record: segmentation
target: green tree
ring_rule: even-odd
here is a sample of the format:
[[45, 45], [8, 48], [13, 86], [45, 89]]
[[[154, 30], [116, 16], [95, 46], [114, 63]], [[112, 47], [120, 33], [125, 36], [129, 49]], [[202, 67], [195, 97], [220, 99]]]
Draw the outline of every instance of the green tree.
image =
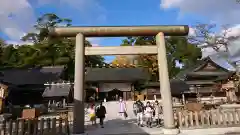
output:
[[[197, 62], [196, 61], [201, 57], [201, 52], [200, 48], [197, 48], [196, 45], [192, 44], [189, 43], [186, 37], [169, 37], [167, 38], [166, 39], [166, 46], [168, 63], [169, 75], [170, 77], [174, 77], [181, 69], [180, 68], [176, 66], [176, 62], [178, 62], [184, 65], [184, 68], [186, 68]], [[155, 55], [141, 55], [137, 58], [139, 66], [147, 67], [151, 73], [152, 75], [152, 81], [158, 81], [158, 69], [157, 56]], [[122, 45], [121, 43], [122, 46], [145, 45], [155, 45], [156, 41], [155, 37], [129, 37], [125, 39], [124, 39]]]
[[[53, 27], [65, 25], [66, 27], [71, 26], [71, 24], [72, 20], [66, 18], [62, 18], [56, 15], [57, 14], [47, 13], [49, 14], [45, 14], [37, 19], [37, 23], [34, 26], [39, 33], [30, 33], [26, 35], [26, 36], [22, 38], [26, 41], [27, 40], [32, 41], [33, 38], [35, 44], [36, 45], [34, 45], [37, 51], [38, 55], [33, 55], [39, 58], [37, 58], [39, 60], [41, 64], [46, 65], [53, 65], [51, 66], [58, 65], [67, 65], [74, 62], [75, 46], [75, 41], [74, 39], [64, 38], [48, 38], [48, 28]], [[96, 56], [86, 56], [85, 60], [87, 64], [102, 64], [104, 59], [102, 58], [104, 57]], [[86, 41], [84, 46], [91, 46], [90, 42]]]
[[201, 49], [196, 46], [198, 45], [189, 43], [187, 38], [185, 37], [173, 37], [175, 36], [171, 37], [166, 40], [166, 44], [168, 55], [173, 58], [173, 61], [175, 63], [174, 61], [178, 61], [179, 63], [183, 64], [184, 68], [187, 68], [197, 63], [197, 62], [201, 57]]
[[[26, 34], [22, 39], [24, 41], [28, 41], [33, 42], [33, 45], [18, 45], [20, 46], [12, 45], [2, 46], [2, 55], [1, 57], [2, 67], [21, 67], [32, 66], [30, 67], [37, 66], [47, 66], [64, 65], [67, 67], [68, 77], [73, 78], [74, 70], [75, 48], [75, 39], [65, 38], [49, 38], [48, 34], [48, 30], [50, 27], [65, 26], [70, 26], [72, 21], [70, 19], [62, 18], [55, 14], [49, 13], [41, 16], [37, 19], [36, 25], [34, 25], [35, 31], [31, 33]], [[100, 56], [85, 56], [86, 65], [94, 65], [98, 64], [102, 65], [104, 62], [104, 58]], [[85, 41], [85, 46], [91, 46], [91, 43], [89, 41]], [[1, 47], [4, 43], [0, 39]]]
[[27, 34], [23, 37], [22, 38], [23, 41], [31, 41], [35, 43], [38, 43], [44, 40], [48, 37], [48, 31], [50, 27], [55, 27], [60, 25], [63, 26], [63, 25], [67, 26], [71, 26], [71, 24], [72, 20], [66, 18], [62, 18], [53, 13], [48, 13], [43, 15], [38, 18], [35, 25], [34, 24], [35, 32], [29, 33]]
[[36, 52], [37, 54], [32, 55], [39, 58], [36, 58], [41, 61], [40, 65], [49, 65], [53, 66], [55, 65], [64, 64], [68, 63], [69, 58], [67, 57], [62, 57], [62, 53], [63, 55], [65, 50], [64, 48], [70, 44], [66, 44], [72, 42], [64, 42], [63, 44], [63, 40], [65, 40], [65, 38], [61, 39], [57, 38], [53, 39], [48, 38], [48, 29], [51, 27], [55, 27], [61, 25], [66, 24], [66, 26], [70, 26], [72, 21], [69, 19], [61, 18], [55, 14], [51, 13], [48, 13], [41, 16], [37, 19], [36, 25], [34, 25], [35, 31], [37, 32], [33, 33], [29, 33], [21, 39], [24, 41], [31, 41], [35, 43]]
[[3, 50], [6, 44], [4, 40], [2, 39], [0, 39], [0, 64], [4, 63], [3, 62], [2, 55], [3, 57]]
[[17, 49], [12, 45], [7, 45], [7, 46], [3, 48], [3, 53], [1, 58], [2, 60], [2, 65], [5, 67], [15, 67], [16, 63], [18, 63], [19, 58], [18, 55]]

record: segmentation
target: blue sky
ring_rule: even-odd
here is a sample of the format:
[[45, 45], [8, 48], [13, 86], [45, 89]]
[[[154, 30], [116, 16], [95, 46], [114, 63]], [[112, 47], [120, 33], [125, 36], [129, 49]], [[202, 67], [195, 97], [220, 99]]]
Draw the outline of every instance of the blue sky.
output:
[[[160, 8], [160, 4], [159, 0], [155, 0], [145, 1], [139, 2], [139, 0], [122, 0], [118, 2], [111, 0], [101, 2], [101, 5], [105, 11], [101, 11], [103, 15], [103, 19], [95, 19], [94, 16], [101, 16], [101, 14], [95, 13], [89, 14], [93, 16], [91, 17], [80, 16], [78, 11], [73, 9], [71, 6], [65, 7], [67, 12], [60, 10], [56, 6], [50, 5], [37, 9], [38, 16], [44, 13], [49, 12], [54, 12], [63, 17], [67, 18], [71, 18], [73, 21], [73, 25], [79, 26], [84, 25], [121, 25], [169, 25], [186, 24], [188, 25], [195, 20], [190, 17], [185, 17], [181, 19], [178, 18], [178, 9], [173, 9], [166, 11]], [[97, 40], [97, 44], [108, 46], [113, 46], [121, 44], [121, 38], [102, 38]], [[115, 56], [104, 56], [107, 62], [112, 60]]]
[[[223, 19], [220, 15], [228, 13], [229, 20], [233, 23], [240, 21], [235, 19], [235, 17], [230, 18], [233, 14], [232, 8], [226, 8], [227, 4], [226, 1], [220, 0], [213, 0], [210, 2], [206, 0], [202, 0], [202, 2], [191, 0], [120, 0], [82, 0], [20, 0], [16, 1], [12, 0], [0, 0], [0, 17], [3, 18], [0, 23], [0, 37], [10, 42], [18, 43], [21, 32], [25, 33], [31, 30], [31, 25], [33, 24], [37, 17], [47, 13], [55, 13], [61, 17], [68, 18], [73, 20], [73, 25], [78, 26], [89, 25], [87, 26], [118, 25], [182, 25], [184, 24], [192, 26], [198, 22], [210, 22], [225, 23], [227, 18]], [[89, 40], [94, 44], [108, 46], [112, 46], [121, 44], [121, 38], [98, 38]], [[16, 17], [12, 19], [7, 18], [8, 14], [12, 14]], [[110, 57], [106, 56], [106, 61], [110, 61], [115, 57]], [[239, 6], [235, 3], [229, 3], [237, 9]], [[219, 5], [218, 8], [212, 7], [211, 4]], [[239, 9], [234, 12], [235, 13], [240, 11]], [[212, 2], [213, 1], [217, 2], [217, 4]]]

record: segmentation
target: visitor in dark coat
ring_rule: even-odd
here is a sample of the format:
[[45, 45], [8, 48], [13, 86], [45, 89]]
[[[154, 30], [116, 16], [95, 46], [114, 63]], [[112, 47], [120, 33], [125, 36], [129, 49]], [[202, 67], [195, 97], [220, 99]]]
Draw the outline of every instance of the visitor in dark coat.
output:
[[96, 112], [97, 118], [101, 119], [100, 120], [100, 124], [101, 128], [104, 128], [103, 123], [105, 117], [106, 111], [106, 110], [105, 106], [102, 105], [102, 101], [99, 106], [97, 108]]

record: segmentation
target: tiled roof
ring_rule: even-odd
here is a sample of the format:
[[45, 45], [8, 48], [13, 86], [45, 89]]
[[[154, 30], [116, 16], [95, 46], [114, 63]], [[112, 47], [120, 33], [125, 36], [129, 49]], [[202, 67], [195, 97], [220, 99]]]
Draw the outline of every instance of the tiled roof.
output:
[[194, 65], [184, 70], [177, 74], [174, 78], [182, 80], [185, 80], [187, 75], [189, 74], [189, 75], [193, 72], [197, 71], [198, 70], [204, 66], [209, 62], [212, 62], [215, 66], [219, 68], [219, 69], [210, 73], [209, 71], [209, 73], [205, 72], [206, 73], [198, 72], [194, 73], [196, 74], [200, 74], [198, 75], [204, 74], [225, 76], [226, 75], [231, 74], [235, 71], [232, 70], [233, 67], [232, 66], [226, 59], [222, 58], [216, 54], [209, 56], [199, 61]]
[[45, 97], [65, 97], [69, 95], [71, 89], [71, 85], [69, 84], [58, 84], [60, 85], [55, 85], [47, 86], [45, 90], [46, 91], [44, 91], [42, 96]]
[[[172, 79], [171, 81], [170, 79], [170, 85], [172, 94], [177, 95], [175, 94], [180, 94], [186, 91], [189, 91], [189, 85], [185, 82], [181, 80], [176, 79]], [[149, 83], [144, 86], [146, 87], [160, 87], [160, 82], [149, 82]]]
[[62, 73], [63, 73], [64, 69], [64, 67], [62, 66], [54, 66], [56, 67], [51, 67], [33, 68], [28, 68], [16, 69], [18, 68], [13, 69], [9, 69], [1, 70], [1, 74], [0, 78], [1, 82], [6, 83], [8, 83], [16, 85], [36, 84], [43, 84], [47, 82], [51, 82], [59, 80]]

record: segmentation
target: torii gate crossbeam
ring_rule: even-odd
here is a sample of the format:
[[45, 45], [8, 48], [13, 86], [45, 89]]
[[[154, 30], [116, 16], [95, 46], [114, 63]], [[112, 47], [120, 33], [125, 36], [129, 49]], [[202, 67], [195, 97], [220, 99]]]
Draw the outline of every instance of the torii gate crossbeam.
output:
[[[160, 89], [162, 100], [164, 120], [164, 134], [178, 134], [179, 130], [175, 126], [174, 121], [172, 99], [170, 88], [167, 61], [166, 54], [165, 41], [164, 36], [186, 36], [189, 31], [189, 27], [185, 25], [175, 26], [171, 26], [168, 25], [164, 26], [106, 26], [100, 27], [96, 26], [92, 27], [61, 27], [53, 28], [49, 29], [50, 36], [65, 37], [76, 37], [75, 62], [75, 71], [74, 94], [74, 109], [73, 134], [80, 134], [84, 133], [84, 87], [85, 83], [84, 79], [85, 75], [85, 64], [84, 55], [126, 55], [149, 54], [157, 54], [158, 56], [159, 74], [161, 90]], [[84, 44], [85, 37], [110, 37], [133, 36], [156, 36], [156, 46], [126, 47], [127, 46], [119, 47], [85, 47]]]

